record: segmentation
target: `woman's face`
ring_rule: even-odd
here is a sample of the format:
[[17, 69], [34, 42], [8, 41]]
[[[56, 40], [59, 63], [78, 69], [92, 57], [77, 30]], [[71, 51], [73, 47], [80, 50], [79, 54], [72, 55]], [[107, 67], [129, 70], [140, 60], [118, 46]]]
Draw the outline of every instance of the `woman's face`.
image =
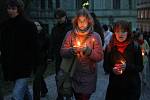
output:
[[115, 33], [116, 39], [120, 42], [124, 42], [127, 38], [127, 32], [125, 32], [120, 29], [118, 29]]
[[80, 16], [78, 19], [77, 23], [79, 28], [79, 29], [83, 30], [87, 28], [88, 26], [88, 19], [84, 16]]

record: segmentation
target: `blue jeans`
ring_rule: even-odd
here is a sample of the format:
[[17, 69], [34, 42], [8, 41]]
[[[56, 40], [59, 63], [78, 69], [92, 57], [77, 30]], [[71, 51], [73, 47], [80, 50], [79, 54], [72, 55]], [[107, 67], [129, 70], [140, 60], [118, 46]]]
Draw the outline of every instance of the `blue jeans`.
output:
[[24, 100], [24, 97], [27, 96], [28, 100], [32, 100], [32, 97], [29, 91], [28, 84], [28, 79], [30, 78], [20, 78], [22, 79], [17, 79], [15, 82], [15, 87], [14, 85], [12, 96], [13, 100]]

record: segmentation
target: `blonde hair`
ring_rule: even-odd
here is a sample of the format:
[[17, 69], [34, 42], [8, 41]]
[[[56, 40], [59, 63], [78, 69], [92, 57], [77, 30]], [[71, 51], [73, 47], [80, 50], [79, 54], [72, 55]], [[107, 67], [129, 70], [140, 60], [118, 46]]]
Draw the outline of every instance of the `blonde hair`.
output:
[[74, 30], [76, 27], [77, 29], [78, 23], [78, 18], [81, 16], [85, 16], [88, 20], [88, 24], [92, 29], [93, 32], [93, 27], [94, 23], [93, 19], [88, 10], [84, 8], [81, 9], [77, 12], [75, 17], [74, 17], [72, 21]]

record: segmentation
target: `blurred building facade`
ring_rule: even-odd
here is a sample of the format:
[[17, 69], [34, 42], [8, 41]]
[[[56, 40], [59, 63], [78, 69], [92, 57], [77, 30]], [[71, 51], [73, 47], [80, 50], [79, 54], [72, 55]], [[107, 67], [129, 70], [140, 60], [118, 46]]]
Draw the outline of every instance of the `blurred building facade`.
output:
[[90, 12], [94, 12], [97, 16], [101, 24], [106, 24], [113, 25], [113, 24], [116, 20], [120, 20], [124, 19], [130, 22], [132, 29], [136, 28], [138, 26], [136, 25], [137, 19], [137, 11], [136, 7], [137, 3], [137, 0], [33, 0], [31, 7], [30, 14], [32, 17], [32, 18], [45, 24], [45, 25], [49, 32], [50, 32], [51, 28], [55, 23], [54, 17], [53, 14], [55, 9], [59, 7], [60, 7], [66, 10], [69, 17], [70, 18], [74, 17], [76, 11], [77, 11], [84, 6], [84, 7], [88, 8]]
[[137, 7], [137, 14], [138, 12], [137, 18], [138, 28], [142, 30], [143, 31], [150, 32], [150, 0], [138, 0]]

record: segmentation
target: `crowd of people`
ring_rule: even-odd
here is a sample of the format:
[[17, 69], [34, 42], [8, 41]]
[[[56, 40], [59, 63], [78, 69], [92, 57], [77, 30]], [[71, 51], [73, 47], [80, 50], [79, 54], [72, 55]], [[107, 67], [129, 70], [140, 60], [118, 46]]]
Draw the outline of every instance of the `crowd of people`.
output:
[[[138, 29], [132, 32], [131, 28], [128, 21], [124, 20], [117, 20], [111, 28], [110, 25], [101, 25], [97, 19], [95, 13], [90, 13], [87, 9], [83, 8], [78, 11], [72, 20], [73, 21], [69, 20], [66, 11], [61, 8], [56, 9], [54, 16], [57, 22], [52, 29], [50, 34], [46, 32], [43, 25], [40, 21], [28, 19], [24, 14], [24, 3], [20, 0], [7, 0], [7, 11], [9, 19], [0, 24], [0, 93], [0, 100], [4, 100], [4, 95], [2, 91], [3, 82], [2, 79], [5, 81], [11, 81], [14, 83], [12, 91], [11, 100], [40, 100], [40, 97], [44, 97], [48, 92], [47, 84], [44, 80], [44, 74], [47, 68], [48, 62], [52, 62], [55, 63], [56, 80], [57, 92], [58, 93], [57, 100], [71, 100], [74, 95], [75, 100], [90, 100], [91, 95], [96, 91], [97, 73], [97, 67], [103, 67], [105, 74], [109, 76], [109, 82], [106, 93], [105, 100], [139, 100], [141, 95], [141, 91], [144, 86], [148, 84], [150, 75], [149, 60], [150, 42], [150, 38], [146, 32], [142, 32]], [[33, 97], [31, 94], [28, 87], [28, 80], [30, 80], [33, 73]], [[103, 62], [103, 66], [97, 66], [99, 62]]]

